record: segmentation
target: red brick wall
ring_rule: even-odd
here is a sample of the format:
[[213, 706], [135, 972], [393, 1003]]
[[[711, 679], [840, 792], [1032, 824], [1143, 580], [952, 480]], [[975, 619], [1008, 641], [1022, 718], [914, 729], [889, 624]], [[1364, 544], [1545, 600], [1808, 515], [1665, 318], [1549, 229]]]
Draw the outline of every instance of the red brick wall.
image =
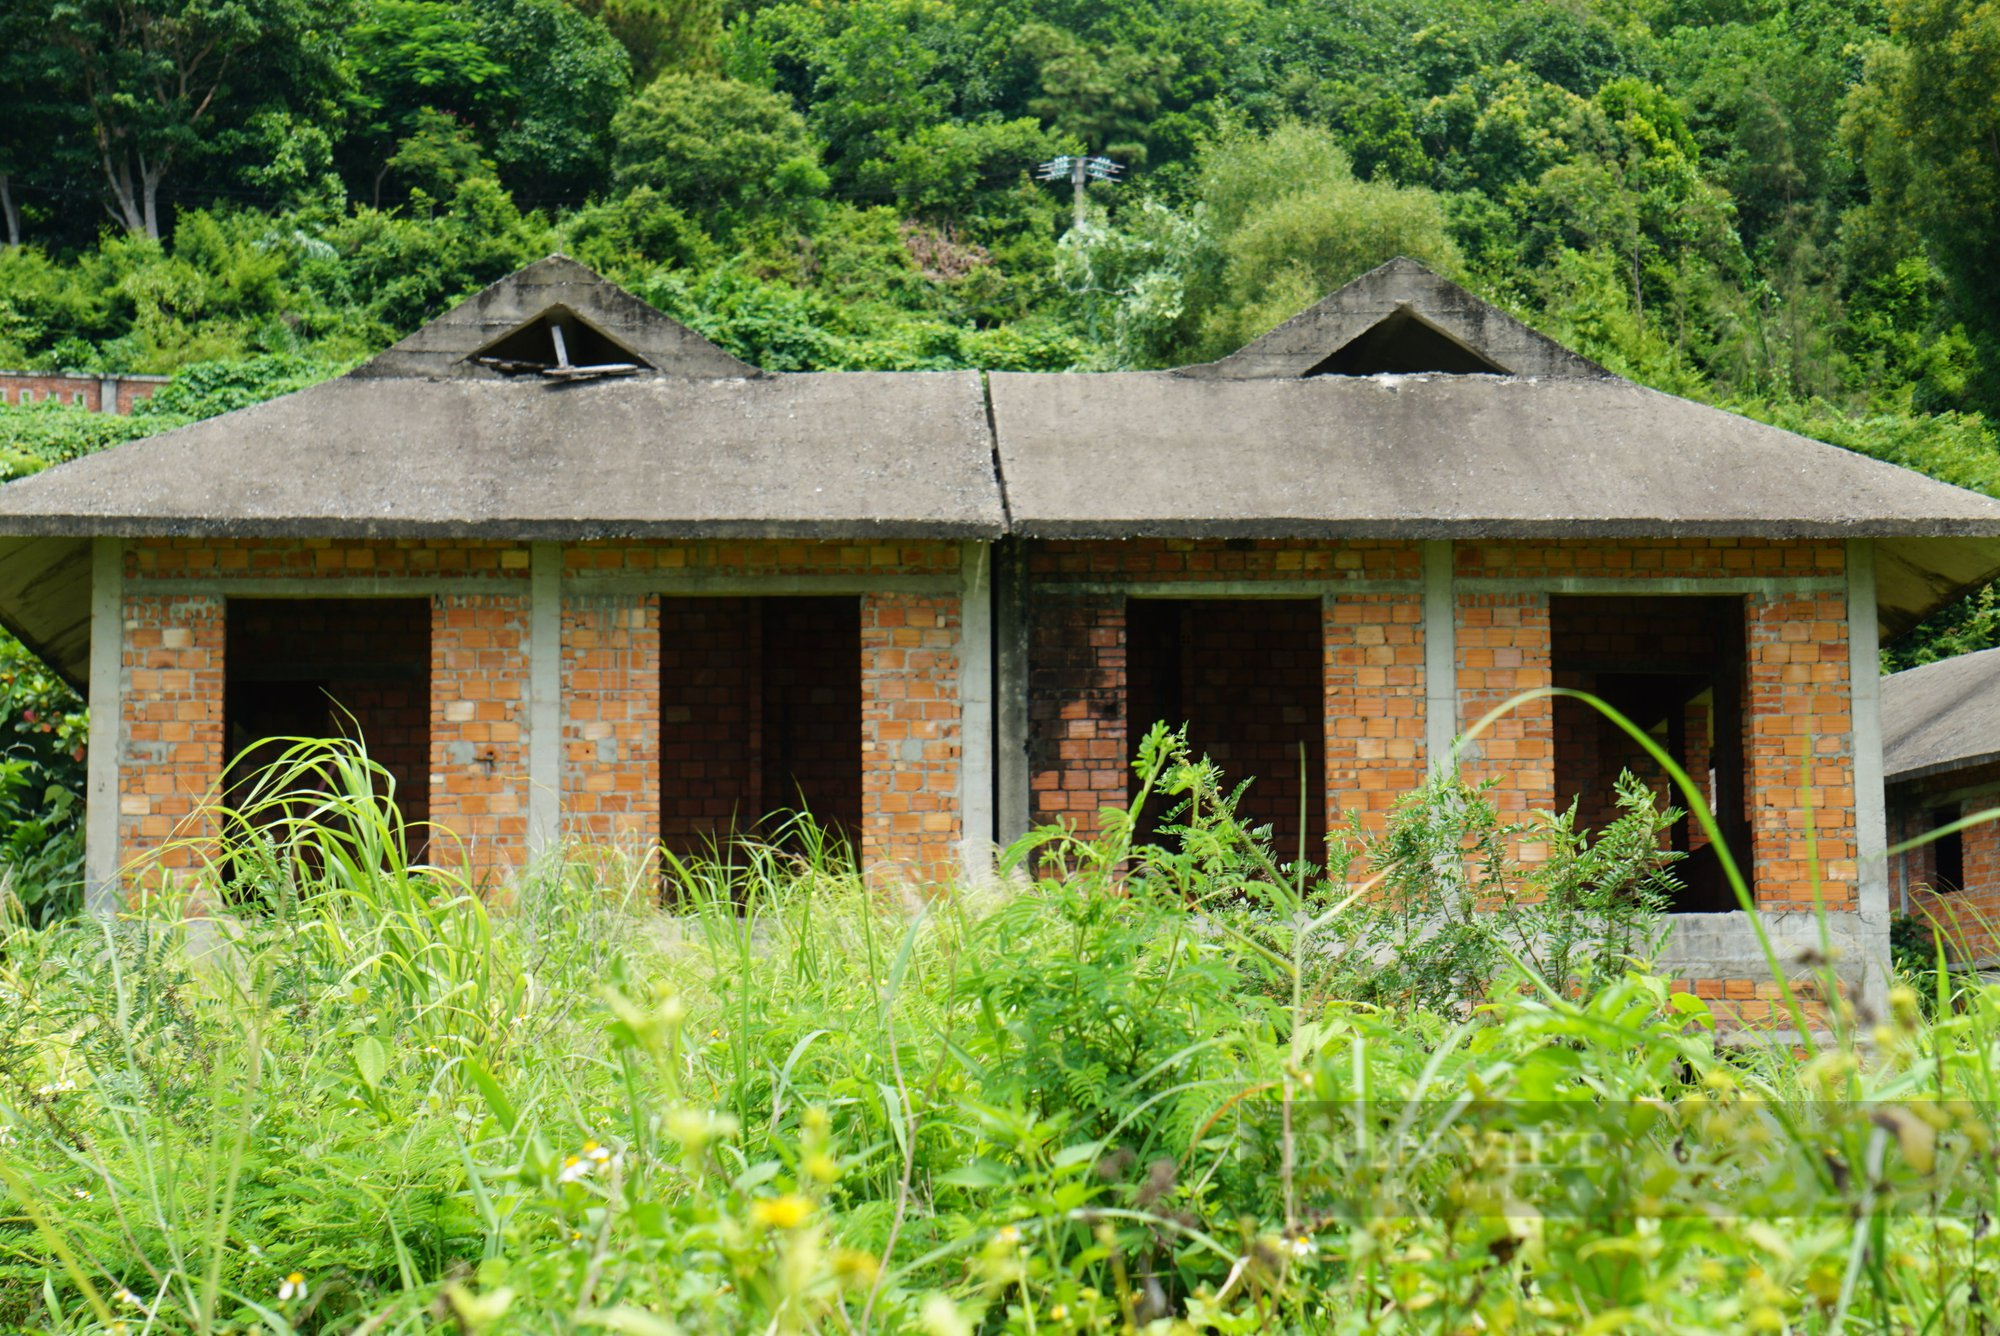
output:
[[1395, 801], [1422, 784], [1427, 758], [1425, 752], [1423, 601], [1421, 594], [1343, 595], [1325, 600], [1325, 757], [1329, 827], [1340, 824], [1351, 814], [1359, 815], [1367, 829], [1380, 831]]
[[1848, 657], [1844, 598], [1830, 594], [1748, 600], [1747, 768], [1757, 902], [1763, 908], [1811, 908], [1815, 902], [1813, 858], [1817, 858], [1820, 899], [1831, 910], [1858, 909]]
[[[1891, 861], [1891, 906], [1928, 918], [1946, 938], [1953, 959], [1984, 962], [2000, 959], [2000, 819], [1976, 824], [1961, 832], [1963, 886], [1955, 891], [1936, 890], [1936, 842], [1928, 842], [1894, 856]], [[2000, 764], [1966, 768], [1891, 787], [1891, 843], [1899, 843], [1929, 834], [1945, 812], [1953, 819], [2000, 808]], [[1944, 793], [1987, 785], [1996, 787], [1970, 797], [1943, 801]]]
[[527, 546], [495, 541], [427, 539], [381, 540], [304, 539], [294, 540], [224, 539], [150, 539], [128, 545], [124, 566], [127, 577], [155, 580], [273, 576], [291, 579], [442, 576], [527, 581], [531, 557]]
[[662, 667], [661, 600], [650, 595], [566, 599], [563, 615], [562, 723], [562, 780], [565, 835], [588, 842], [643, 847], [661, 838], [661, 702]]
[[955, 574], [959, 568], [960, 550], [956, 544], [936, 542], [866, 544], [801, 541], [719, 541], [695, 543], [642, 543], [596, 542], [565, 545], [563, 556], [566, 573], [574, 575], [657, 571], [669, 575], [700, 573], [740, 575], [867, 575]]
[[215, 598], [149, 595], [127, 597], [124, 602], [123, 711], [119, 783], [119, 844], [121, 864], [183, 873], [204, 866], [214, 828], [209, 810], [222, 769], [225, 630], [223, 602]]
[[1114, 542], [1067, 540], [1035, 542], [1029, 550], [1028, 567], [1031, 578], [1042, 586], [1097, 579], [1156, 582], [1359, 578], [1417, 580], [1421, 578], [1421, 547], [1411, 542], [1361, 540], [1337, 544], [1304, 540], [1133, 539]]
[[[1514, 594], [1460, 594], [1457, 598], [1457, 659], [1460, 733], [1475, 727], [1486, 713], [1524, 691], [1551, 685], [1549, 612], [1546, 596]], [[1548, 810], [1556, 804], [1553, 711], [1545, 696], [1521, 705], [1492, 722], [1473, 742], [1463, 772], [1469, 782], [1500, 779], [1491, 797], [1504, 817], [1517, 820], [1532, 810]], [[1524, 844], [1519, 853], [1531, 862], [1543, 853], [1536, 845]]]
[[[102, 378], [94, 375], [73, 376], [51, 373], [0, 372], [0, 403], [14, 405], [51, 401], [82, 406], [94, 412], [102, 409]], [[118, 377], [114, 410], [121, 414], [129, 414], [136, 402], [150, 397], [170, 378], [164, 377]]]
[[529, 603], [520, 593], [441, 596], [435, 598], [432, 640], [431, 727], [432, 819], [440, 829], [430, 848], [433, 861], [462, 866], [479, 882], [498, 882], [525, 865], [528, 798], [526, 732], [529, 685]]
[[958, 696], [960, 605], [959, 597], [884, 593], [864, 596], [861, 603], [863, 759], [862, 859], [872, 878], [923, 883], [952, 878], [958, 869], [960, 832], [958, 810], [961, 723]]

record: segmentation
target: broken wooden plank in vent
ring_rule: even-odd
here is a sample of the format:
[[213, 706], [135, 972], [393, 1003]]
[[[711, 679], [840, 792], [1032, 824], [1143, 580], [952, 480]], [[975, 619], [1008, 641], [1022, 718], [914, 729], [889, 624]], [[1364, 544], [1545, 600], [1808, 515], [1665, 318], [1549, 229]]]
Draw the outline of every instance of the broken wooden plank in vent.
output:
[[[548, 309], [533, 320], [487, 346], [468, 360], [504, 375], [535, 375], [559, 381], [576, 381], [604, 377], [632, 375], [653, 368], [615, 340], [560, 306]], [[582, 360], [573, 360], [571, 350], [572, 339]]]

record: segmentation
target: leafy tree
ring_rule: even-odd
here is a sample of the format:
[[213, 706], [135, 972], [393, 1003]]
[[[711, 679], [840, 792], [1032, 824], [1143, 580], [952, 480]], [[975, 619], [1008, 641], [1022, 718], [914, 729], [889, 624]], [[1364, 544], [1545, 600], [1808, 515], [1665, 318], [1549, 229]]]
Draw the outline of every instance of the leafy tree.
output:
[[1148, 130], [1161, 105], [1166, 83], [1180, 63], [1173, 53], [1142, 51], [1121, 43], [1105, 49], [1093, 49], [1073, 34], [1042, 22], [1023, 27], [1017, 41], [1037, 67], [1040, 93], [1028, 101], [1029, 109], [1059, 132], [1082, 142], [1092, 152], [1107, 154], [1131, 166], [1142, 165], [1148, 158]]
[[159, 189], [171, 171], [212, 148], [220, 131], [268, 108], [290, 106], [329, 85], [336, 75], [335, 33], [344, 15], [340, 4], [316, 4], [303, 0], [26, 0], [43, 41], [50, 77], [68, 92], [88, 128], [108, 189], [114, 218], [129, 231], [157, 239], [161, 233]]
[[719, 67], [722, 21], [720, 0], [573, 0], [580, 12], [600, 20], [628, 53], [634, 85], [643, 87], [663, 72], [716, 73]]
[[[1947, 282], [1954, 314], [1974, 331], [1987, 367], [2000, 365], [2000, 317], [1991, 296], [2000, 285], [2000, 7], [1987, 0], [1890, 0], [1891, 39], [1869, 53], [1866, 77], [1851, 101], [1846, 131], [1863, 162], [1875, 208], [1909, 222]], [[2000, 407], [2000, 394], [1988, 387], [1979, 398]], [[1892, 221], [1882, 228], [1893, 237], [1896, 227]]]
[[713, 219], [816, 194], [825, 189], [826, 177], [817, 164], [818, 152], [804, 121], [783, 98], [728, 79], [669, 73], [654, 82], [618, 113], [613, 131], [617, 146], [613, 177], [620, 190], [648, 187], [662, 192], [679, 208], [696, 217]]

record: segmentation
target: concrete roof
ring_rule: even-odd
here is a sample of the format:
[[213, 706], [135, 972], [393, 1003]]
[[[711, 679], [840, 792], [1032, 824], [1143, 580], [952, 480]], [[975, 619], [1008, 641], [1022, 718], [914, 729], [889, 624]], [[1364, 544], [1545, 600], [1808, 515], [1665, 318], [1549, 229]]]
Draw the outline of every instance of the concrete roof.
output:
[[2000, 648], [1955, 657], [1890, 675], [1880, 684], [1885, 779], [1892, 784], [2000, 761]]
[[25, 535], [588, 538], [607, 537], [998, 537], [1004, 525], [979, 377], [973, 372], [832, 374], [722, 379], [645, 375], [570, 384], [494, 380], [342, 377], [269, 402], [121, 446], [0, 487], [0, 534]]

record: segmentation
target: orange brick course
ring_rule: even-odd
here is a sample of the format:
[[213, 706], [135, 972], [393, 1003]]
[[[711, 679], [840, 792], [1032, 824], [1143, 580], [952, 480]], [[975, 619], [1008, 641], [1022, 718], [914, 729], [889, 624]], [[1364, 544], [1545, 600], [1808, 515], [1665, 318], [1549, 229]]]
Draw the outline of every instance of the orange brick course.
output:
[[867, 544], [811, 541], [735, 541], [645, 544], [601, 542], [566, 545], [563, 555], [565, 571], [573, 575], [645, 572], [680, 574], [691, 572], [769, 576], [850, 574], [951, 575], [959, 570], [960, 550], [956, 544], [937, 542]]
[[1749, 675], [1746, 705], [1748, 740], [1745, 748], [1756, 893], [1760, 908], [1813, 908], [1817, 894], [1828, 910], [1859, 909], [1847, 631], [1844, 599], [1837, 595], [1748, 599], [1746, 647]]
[[124, 567], [127, 578], [157, 579], [243, 577], [330, 578], [439, 576], [454, 578], [481, 577], [527, 581], [531, 558], [527, 545], [495, 541], [424, 539], [390, 540], [280, 539], [141, 539], [127, 545]]
[[[1536, 594], [1460, 594], [1456, 601], [1457, 672], [1460, 733], [1475, 727], [1486, 714], [1524, 692], [1551, 685], [1551, 639], [1547, 596]], [[1495, 720], [1473, 741], [1462, 769], [1467, 781], [1500, 780], [1491, 797], [1504, 817], [1517, 818], [1556, 806], [1553, 713], [1549, 698], [1541, 697], [1517, 706]], [[1540, 852], [1524, 845], [1520, 856], [1532, 860]]]
[[1683, 539], [1591, 539], [1515, 542], [1473, 542], [1457, 544], [1454, 556], [1455, 574], [1468, 578], [1556, 579], [1574, 577], [1688, 578], [1771, 577], [1802, 578], [1839, 576], [1845, 572], [1845, 551], [1843, 543], [1740, 538], [1691, 538]]
[[461, 863], [476, 881], [497, 882], [525, 864], [528, 802], [527, 717], [529, 686], [529, 603], [524, 594], [441, 595], [434, 600], [432, 643], [431, 726], [431, 816], [440, 833], [430, 844], [432, 861]]
[[961, 710], [957, 691], [961, 602], [956, 596], [924, 596], [885, 593], [863, 596], [861, 609], [862, 699], [862, 862], [876, 879], [924, 882], [948, 880], [956, 874], [961, 834], [958, 815], [961, 748]]
[[1425, 663], [1422, 595], [1340, 595], [1324, 601], [1324, 668], [1328, 828], [1333, 831], [1351, 815], [1358, 815], [1367, 829], [1379, 832], [1396, 801], [1422, 784], [1425, 768]]
[[225, 632], [223, 601], [212, 597], [136, 596], [124, 599], [123, 698], [119, 777], [118, 845], [121, 865], [185, 873], [204, 866], [213, 832], [212, 806], [222, 772]]
[[565, 834], [592, 843], [613, 843], [644, 848], [660, 838], [660, 607], [655, 595], [566, 600], [563, 615], [562, 724], [562, 779]]

